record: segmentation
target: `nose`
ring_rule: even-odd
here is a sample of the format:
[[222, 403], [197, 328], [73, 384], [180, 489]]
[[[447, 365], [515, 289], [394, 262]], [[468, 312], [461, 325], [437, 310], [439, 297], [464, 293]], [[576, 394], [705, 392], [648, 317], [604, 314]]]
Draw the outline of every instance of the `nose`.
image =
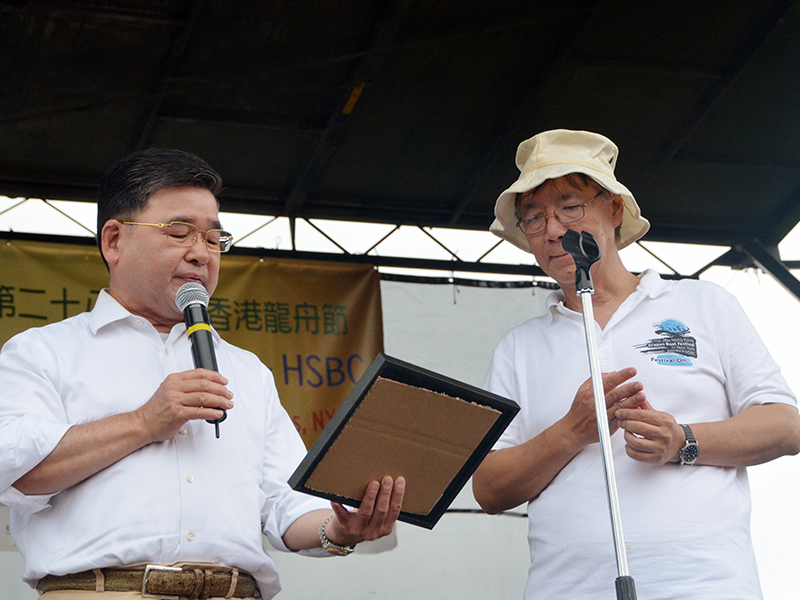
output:
[[196, 263], [202, 265], [207, 264], [210, 260], [211, 256], [211, 252], [208, 248], [206, 241], [206, 234], [202, 232], [198, 231], [191, 244], [187, 247], [187, 251], [185, 256], [187, 261]]
[[560, 240], [568, 228], [568, 227], [559, 220], [554, 213], [550, 213], [546, 218], [545, 234], [548, 240]]

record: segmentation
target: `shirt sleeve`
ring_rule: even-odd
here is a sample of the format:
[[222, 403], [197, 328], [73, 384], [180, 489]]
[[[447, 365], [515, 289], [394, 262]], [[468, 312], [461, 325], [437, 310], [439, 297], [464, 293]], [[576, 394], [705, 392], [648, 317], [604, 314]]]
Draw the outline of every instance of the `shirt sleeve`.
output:
[[[271, 372], [263, 366], [263, 374], [268, 416], [265, 426], [264, 471], [262, 490], [265, 495], [265, 501], [262, 506], [263, 531], [275, 548], [284, 551], [290, 551], [283, 542], [282, 536], [297, 518], [312, 511], [331, 508], [330, 503], [326, 500], [295, 491], [288, 485], [287, 481], [306, 454], [306, 448], [291, 420], [279, 401]], [[321, 548], [304, 550], [299, 553], [312, 556], [329, 556], [327, 552]]]
[[34, 330], [14, 336], [0, 351], [0, 413], [0, 502], [23, 514], [30, 514], [47, 508], [50, 496], [25, 496], [12, 487], [13, 483], [37, 465], [52, 452], [70, 427], [54, 382], [55, 361], [49, 360], [53, 353]]
[[[519, 392], [513, 364], [510, 358], [513, 354], [513, 331], [503, 338], [494, 352], [490, 366], [484, 381], [483, 388], [487, 391], [518, 402]], [[497, 450], [515, 446], [521, 444], [520, 426], [522, 407], [520, 411], [501, 435], [491, 450]]]
[[716, 311], [716, 315], [724, 315], [724, 320], [718, 320], [716, 330], [719, 337], [719, 350], [726, 376], [725, 384], [732, 414], [737, 414], [754, 405], [773, 403], [779, 403], [797, 406], [797, 400], [764, 343], [736, 298], [727, 292], [723, 292]]

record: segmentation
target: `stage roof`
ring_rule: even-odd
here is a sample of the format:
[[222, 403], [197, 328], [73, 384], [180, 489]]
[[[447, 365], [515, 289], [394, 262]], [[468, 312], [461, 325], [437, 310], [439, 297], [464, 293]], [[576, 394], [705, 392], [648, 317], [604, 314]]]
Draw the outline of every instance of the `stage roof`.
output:
[[674, 0], [491, 0], [278, 0], [269, 2], [88, 0], [0, 0], [3, 90], [0, 96], [0, 195], [93, 201], [98, 178], [113, 161], [133, 150], [152, 146], [181, 148], [201, 155], [222, 173], [226, 186], [221, 205], [225, 211], [485, 230], [490, 225], [495, 197], [517, 177], [513, 158], [519, 141], [550, 128], [587, 129], [608, 135], [621, 149], [616, 175], [632, 190], [652, 228], [646, 239], [736, 246], [755, 240], [772, 249], [800, 220], [800, 2], [781, 0], [694, 1]]

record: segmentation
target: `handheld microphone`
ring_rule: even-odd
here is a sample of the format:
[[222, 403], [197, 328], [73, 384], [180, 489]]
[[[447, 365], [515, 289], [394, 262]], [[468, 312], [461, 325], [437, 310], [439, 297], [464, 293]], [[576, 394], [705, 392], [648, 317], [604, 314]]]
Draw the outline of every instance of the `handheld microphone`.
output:
[[[183, 312], [188, 336], [191, 343], [192, 354], [195, 367], [218, 371], [207, 307], [209, 300], [209, 295], [206, 289], [199, 283], [190, 282], [181, 286], [176, 294], [175, 303], [179, 310]], [[215, 425], [216, 438], [220, 438], [219, 423], [227, 418], [226, 410], [222, 410], [223, 414], [219, 419], [208, 419], [207, 422]]]

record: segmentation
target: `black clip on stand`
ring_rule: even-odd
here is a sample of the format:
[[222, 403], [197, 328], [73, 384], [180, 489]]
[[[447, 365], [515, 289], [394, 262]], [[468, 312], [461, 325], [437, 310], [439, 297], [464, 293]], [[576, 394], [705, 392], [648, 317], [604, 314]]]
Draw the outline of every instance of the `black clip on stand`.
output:
[[594, 292], [590, 271], [591, 265], [599, 260], [601, 253], [594, 237], [588, 232], [578, 232], [568, 229], [562, 239], [562, 248], [573, 257], [576, 265], [576, 288], [581, 300], [595, 405], [604, 469], [610, 514], [615, 546], [618, 575], [616, 582], [617, 600], [636, 600], [636, 592], [633, 578], [629, 575], [620, 516], [619, 505], [613, 462], [607, 411], [598, 355], [591, 296]]

